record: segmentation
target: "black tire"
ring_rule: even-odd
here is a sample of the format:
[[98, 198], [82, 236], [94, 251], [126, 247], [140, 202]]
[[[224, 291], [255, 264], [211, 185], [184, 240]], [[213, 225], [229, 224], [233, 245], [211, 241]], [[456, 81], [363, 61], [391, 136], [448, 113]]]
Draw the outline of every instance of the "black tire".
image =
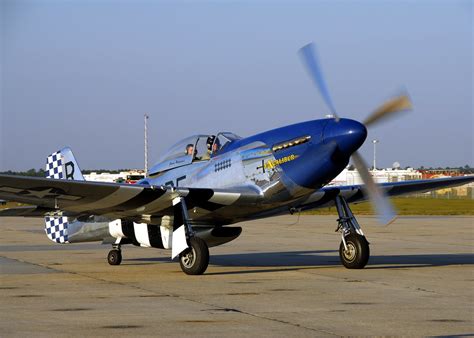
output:
[[361, 269], [365, 267], [369, 260], [370, 254], [369, 244], [365, 237], [355, 234], [351, 234], [344, 238], [348, 249], [346, 252], [343, 241], [341, 241], [339, 251], [340, 260], [345, 267], [349, 269]]
[[120, 250], [114, 249], [108, 253], [107, 259], [109, 264], [112, 265], [120, 265], [122, 260], [122, 255]]
[[180, 254], [180, 264], [182, 271], [189, 275], [199, 275], [203, 274], [206, 270], [208, 266], [209, 262], [209, 250], [206, 242], [198, 237], [194, 237], [189, 240], [190, 247], [186, 250]]

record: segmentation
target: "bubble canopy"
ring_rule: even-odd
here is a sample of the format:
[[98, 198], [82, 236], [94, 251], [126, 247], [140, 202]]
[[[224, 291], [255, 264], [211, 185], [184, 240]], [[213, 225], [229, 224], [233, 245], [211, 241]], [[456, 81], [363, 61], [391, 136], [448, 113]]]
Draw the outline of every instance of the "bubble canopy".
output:
[[[152, 175], [174, 168], [190, 164], [194, 161], [201, 161], [208, 160], [210, 157], [223, 152], [224, 148], [234, 141], [241, 139], [241, 137], [231, 132], [222, 132], [217, 134], [217, 136], [203, 134], [190, 136], [179, 141], [172, 146], [160, 157], [158, 162], [149, 170], [149, 174]], [[211, 149], [214, 150], [211, 155]]]

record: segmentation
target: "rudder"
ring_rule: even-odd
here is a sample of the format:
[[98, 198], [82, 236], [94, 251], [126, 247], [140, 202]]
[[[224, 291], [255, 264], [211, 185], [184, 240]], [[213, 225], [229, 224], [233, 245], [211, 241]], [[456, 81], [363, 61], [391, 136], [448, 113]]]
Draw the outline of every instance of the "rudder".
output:
[[46, 166], [46, 177], [56, 179], [83, 180], [84, 179], [79, 166], [70, 148], [66, 147], [54, 153], [53, 153], [47, 157]]

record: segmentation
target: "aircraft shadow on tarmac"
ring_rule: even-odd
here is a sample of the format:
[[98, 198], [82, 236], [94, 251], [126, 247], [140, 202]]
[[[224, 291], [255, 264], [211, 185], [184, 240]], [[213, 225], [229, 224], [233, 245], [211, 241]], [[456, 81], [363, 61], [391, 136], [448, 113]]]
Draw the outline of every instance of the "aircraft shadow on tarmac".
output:
[[[255, 267], [268, 268], [277, 267], [281, 269], [271, 269], [270, 271], [298, 270], [296, 269], [337, 266], [341, 266], [341, 264], [336, 250], [323, 250], [321, 251], [301, 251], [279, 252], [257, 252], [233, 254], [217, 254], [211, 255], [210, 264], [227, 267]], [[474, 265], [474, 254], [470, 253], [462, 253], [460, 254], [426, 254], [404, 255], [372, 255], [365, 269], [411, 268], [457, 265]], [[147, 258], [125, 259], [126, 264], [134, 265], [134, 262], [169, 262], [169, 258], [163, 257], [157, 258]], [[234, 271], [233, 273], [247, 273], [253, 271]], [[215, 274], [224, 274], [229, 272], [223, 272]], [[263, 272], [268, 270], [258, 270]]]

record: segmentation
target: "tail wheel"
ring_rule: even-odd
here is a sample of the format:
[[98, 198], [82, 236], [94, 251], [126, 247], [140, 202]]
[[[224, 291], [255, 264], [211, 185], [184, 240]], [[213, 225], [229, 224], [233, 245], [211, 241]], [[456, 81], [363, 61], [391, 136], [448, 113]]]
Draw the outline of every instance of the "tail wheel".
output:
[[370, 256], [369, 244], [364, 236], [359, 235], [355, 234], [349, 234], [345, 239], [347, 250], [345, 247], [343, 242], [341, 241], [339, 252], [340, 259], [342, 263], [346, 268], [351, 269], [360, 269], [364, 268], [368, 261]]
[[109, 264], [112, 265], [120, 265], [122, 260], [121, 250], [113, 249], [108, 254], [107, 259]]
[[182, 253], [180, 255], [180, 264], [182, 271], [189, 275], [199, 275], [203, 274], [206, 270], [208, 266], [209, 262], [209, 252], [208, 247], [205, 241], [197, 237], [194, 237], [189, 240], [190, 247]]

